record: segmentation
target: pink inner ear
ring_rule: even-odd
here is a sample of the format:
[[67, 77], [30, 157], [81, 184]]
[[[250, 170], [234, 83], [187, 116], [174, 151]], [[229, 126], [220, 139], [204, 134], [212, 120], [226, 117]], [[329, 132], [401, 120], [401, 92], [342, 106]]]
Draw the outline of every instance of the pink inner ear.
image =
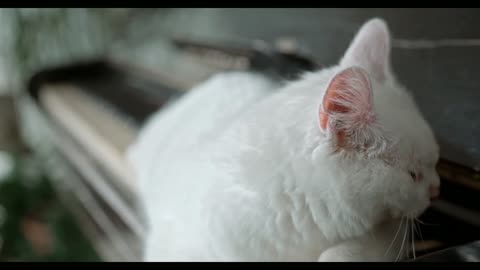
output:
[[325, 93], [319, 115], [320, 125], [323, 130], [331, 129], [335, 134], [340, 143], [345, 137], [375, 120], [375, 116], [373, 112], [373, 103], [371, 86], [366, 71], [358, 67], [350, 67], [338, 73], [331, 81]]

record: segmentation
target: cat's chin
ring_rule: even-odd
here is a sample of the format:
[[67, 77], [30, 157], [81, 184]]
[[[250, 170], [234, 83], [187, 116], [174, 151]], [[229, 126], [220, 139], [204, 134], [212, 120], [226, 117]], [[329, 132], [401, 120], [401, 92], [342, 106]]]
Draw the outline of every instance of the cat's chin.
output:
[[427, 206], [421, 209], [416, 210], [412, 211], [404, 211], [397, 209], [392, 209], [391, 212], [391, 216], [395, 219], [401, 218], [405, 218], [406, 217], [410, 219], [417, 218], [423, 214], [428, 208], [431, 205], [427, 205]]
[[408, 214], [407, 216], [410, 218], [418, 218], [420, 216], [427, 210], [429, 206], [428, 206], [423, 209], [416, 211], [413, 212]]
[[396, 219], [399, 218], [403, 217], [404, 215], [405, 214], [401, 211], [397, 209], [392, 209], [391, 214], [392, 217]]

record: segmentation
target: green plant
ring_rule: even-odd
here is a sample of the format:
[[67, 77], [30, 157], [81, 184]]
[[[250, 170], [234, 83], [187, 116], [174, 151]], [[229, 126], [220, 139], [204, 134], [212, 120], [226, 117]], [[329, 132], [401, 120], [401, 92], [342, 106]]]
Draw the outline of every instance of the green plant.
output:
[[100, 261], [91, 244], [84, 235], [69, 212], [59, 200], [54, 191], [48, 178], [27, 158], [17, 155], [12, 158], [13, 166], [9, 173], [0, 180], [0, 261]]

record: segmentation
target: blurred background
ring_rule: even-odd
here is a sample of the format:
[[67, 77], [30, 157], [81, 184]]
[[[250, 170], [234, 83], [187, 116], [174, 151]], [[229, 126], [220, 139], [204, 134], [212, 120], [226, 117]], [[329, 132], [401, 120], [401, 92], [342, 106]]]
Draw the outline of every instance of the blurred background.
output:
[[135, 261], [140, 259], [144, 220], [136, 202], [135, 181], [123, 157], [123, 153], [149, 115], [213, 74], [227, 70], [255, 70], [280, 79], [291, 78], [303, 71], [335, 64], [361, 25], [373, 16], [386, 19], [393, 34], [392, 63], [400, 81], [411, 89], [427, 119], [433, 126], [442, 148], [442, 161], [438, 169], [442, 176], [442, 199], [422, 218], [437, 226], [423, 226], [416, 242], [418, 256], [480, 240], [480, 205], [477, 198], [480, 187], [480, 71], [477, 66], [480, 60], [480, 9], [185, 9], [169, 8], [147, 9], [96, 9], [0, 8], [0, 186], [0, 261]]

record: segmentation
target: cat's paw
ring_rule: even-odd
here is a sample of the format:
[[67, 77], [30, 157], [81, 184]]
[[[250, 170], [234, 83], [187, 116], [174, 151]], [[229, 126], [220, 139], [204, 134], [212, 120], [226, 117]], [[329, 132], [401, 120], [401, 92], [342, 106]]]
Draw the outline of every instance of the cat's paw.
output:
[[325, 251], [321, 254], [317, 261], [320, 262], [345, 262], [352, 261], [352, 256], [345, 251], [346, 250], [336, 248], [332, 248]]
[[379, 253], [375, 251], [373, 247], [369, 249], [362, 249], [344, 246], [345, 245], [341, 245], [329, 249], [323, 252], [320, 256], [317, 261], [320, 262], [371, 262], [386, 261], [386, 258]]

